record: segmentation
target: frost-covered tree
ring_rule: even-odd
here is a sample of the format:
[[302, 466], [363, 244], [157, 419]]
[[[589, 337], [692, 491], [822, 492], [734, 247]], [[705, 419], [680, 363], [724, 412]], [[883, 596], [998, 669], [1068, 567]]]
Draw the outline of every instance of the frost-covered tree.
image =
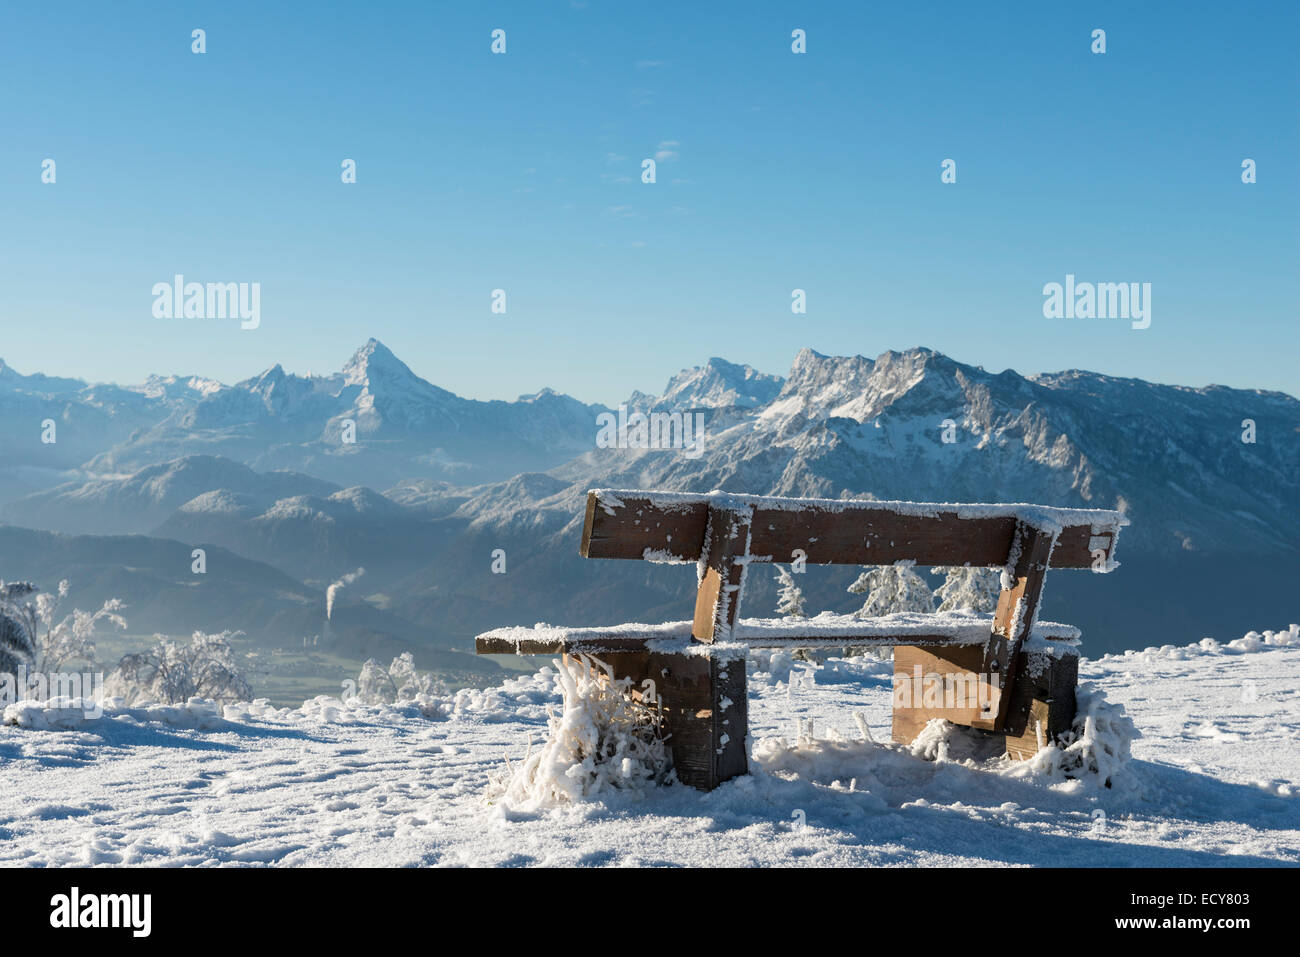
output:
[[445, 685], [432, 674], [420, 674], [416, 669], [411, 652], [405, 652], [393, 659], [387, 670], [374, 659], [368, 659], [363, 665], [357, 681], [357, 698], [364, 704], [398, 703], [419, 701], [420, 696], [446, 695], [448, 691]]
[[937, 611], [966, 610], [981, 612], [995, 611], [1001, 587], [1000, 574], [998, 569], [966, 566], [938, 566], [933, 571], [946, 573], [945, 581], [934, 593], [940, 601]]
[[25, 664], [30, 673], [51, 673], [62, 670], [70, 661], [94, 662], [96, 657], [95, 636], [97, 628], [105, 623], [124, 629], [127, 623], [119, 613], [123, 605], [120, 599], [109, 599], [95, 613], [76, 609], [60, 617], [60, 607], [69, 592], [69, 582], [63, 579], [54, 593], [41, 593], [31, 583], [0, 583], [0, 645], [8, 650], [9, 664], [0, 661], [0, 670], [12, 673], [17, 663]]
[[858, 617], [876, 617], [897, 612], [932, 612], [934, 608], [934, 596], [928, 585], [909, 565], [898, 564], [889, 566], [864, 566], [864, 570], [847, 589], [852, 594], [867, 595], [867, 599], [858, 613]]
[[802, 592], [796, 583], [792, 573], [779, 564], [775, 564], [774, 568], [780, 587], [778, 597], [777, 615], [784, 618], [805, 618], [805, 600]]
[[22, 667], [33, 668], [36, 660], [36, 635], [38, 630], [36, 603], [27, 599], [38, 590], [29, 582], [0, 583], [0, 673], [14, 675]]
[[39, 594], [36, 601], [38, 623], [36, 671], [47, 673], [59, 671], [68, 663], [74, 661], [94, 662], [96, 658], [95, 636], [97, 628], [105, 623], [125, 630], [127, 621], [118, 613], [124, 605], [120, 599], [108, 599], [95, 613], [74, 608], [70, 614], [59, 617], [59, 608], [69, 592], [69, 581], [62, 580], [55, 594]]
[[152, 701], [170, 704], [181, 704], [194, 697], [223, 701], [246, 701], [252, 697], [251, 688], [236, 660], [230, 641], [244, 633], [227, 631], [219, 634], [194, 633], [188, 646], [180, 644], [160, 635], [155, 636], [156, 646], [148, 651], [124, 656], [116, 669], [105, 682], [106, 693], [124, 696], [130, 702]]

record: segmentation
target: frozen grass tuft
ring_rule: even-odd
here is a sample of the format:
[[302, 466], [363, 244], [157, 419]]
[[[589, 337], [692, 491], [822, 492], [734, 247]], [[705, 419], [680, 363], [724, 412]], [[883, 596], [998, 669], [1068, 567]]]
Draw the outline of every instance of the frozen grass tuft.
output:
[[1131, 741], [1142, 736], [1121, 705], [1109, 702], [1101, 691], [1090, 685], [1082, 685], [1077, 692], [1077, 712], [1071, 728], [1058, 741], [1041, 749], [1029, 760], [1013, 767], [1023, 775], [1030, 774], [1055, 782], [1070, 779], [1081, 780], [1096, 787], [1130, 789], [1136, 784], [1128, 767], [1131, 756]]
[[591, 656], [576, 655], [557, 660], [556, 685], [562, 696], [562, 712], [550, 715], [548, 736], [539, 751], [527, 753], [522, 763], [495, 780], [488, 796], [505, 799], [511, 804], [526, 810], [566, 803], [616, 791], [639, 793], [670, 778], [658, 709], [634, 696], [632, 679], [614, 680], [607, 666]]

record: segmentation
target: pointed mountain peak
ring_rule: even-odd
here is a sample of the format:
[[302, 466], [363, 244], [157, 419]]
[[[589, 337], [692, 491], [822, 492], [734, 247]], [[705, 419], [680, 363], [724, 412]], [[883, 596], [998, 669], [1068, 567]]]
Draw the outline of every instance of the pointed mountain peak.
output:
[[345, 381], [349, 384], [364, 386], [376, 379], [397, 380], [406, 378], [420, 380], [395, 354], [376, 338], [371, 337], [354, 354], [342, 370]]
[[401, 425], [408, 428], [422, 428], [439, 416], [447, 416], [448, 410], [465, 402], [452, 393], [429, 382], [415, 373], [380, 341], [372, 337], [358, 350], [344, 367], [341, 374], [345, 385], [359, 387], [362, 394], [356, 399], [367, 416], [377, 416], [390, 425]]
[[370, 337], [353, 355], [352, 362], [368, 360], [372, 357], [376, 357], [380, 360], [396, 357], [381, 341], [374, 337]]
[[265, 398], [277, 393], [282, 393], [287, 386], [286, 380], [295, 378], [287, 374], [280, 363], [276, 363], [257, 375], [237, 385], [242, 388]]

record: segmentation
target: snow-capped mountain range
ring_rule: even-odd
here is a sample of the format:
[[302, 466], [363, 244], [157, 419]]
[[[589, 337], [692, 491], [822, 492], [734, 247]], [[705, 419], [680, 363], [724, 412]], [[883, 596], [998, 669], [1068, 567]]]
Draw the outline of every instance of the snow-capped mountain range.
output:
[[[121, 387], [17, 373], [0, 363], [0, 416], [9, 501], [0, 517], [14, 525], [84, 534], [147, 534], [180, 541], [214, 543], [308, 582], [322, 583], [363, 563], [373, 569], [367, 580], [409, 621], [439, 622], [460, 642], [480, 625], [649, 615], [674, 607], [690, 584], [636, 563], [583, 563], [575, 555], [585, 489], [596, 486], [945, 501], [1019, 501], [1122, 509], [1131, 517], [1119, 558], [1135, 569], [1119, 589], [1052, 583], [1059, 600], [1082, 607], [1113, 600], [1131, 610], [1148, 603], [1149, 622], [1181, 612], [1163, 588], [1194, 584], [1208, 595], [1230, 579], [1248, 591], [1276, 591], [1271, 582], [1300, 567], [1300, 400], [1278, 392], [1160, 385], [1079, 371], [1030, 376], [985, 371], [924, 348], [867, 357], [831, 357], [803, 349], [784, 379], [718, 358], [674, 376], [658, 397], [635, 393], [619, 404], [634, 412], [693, 412], [704, 417], [703, 451], [697, 457], [675, 448], [597, 447], [598, 416], [611, 410], [546, 390], [510, 403], [466, 400], [427, 382], [372, 338], [333, 376], [294, 376], [278, 365], [232, 387], [198, 377], [154, 377], [138, 387]], [[512, 556], [510, 575], [494, 577], [476, 557], [501, 546]], [[40, 422], [57, 422], [57, 444], [40, 443]], [[20, 577], [19, 571], [0, 555], [0, 577]], [[355, 423], [355, 443], [342, 441], [346, 420]]]
[[[379, 341], [371, 339], [336, 373], [326, 376], [288, 374], [280, 364], [230, 387], [202, 377], [156, 376], [135, 387], [90, 385], [74, 380], [18, 374], [0, 362], [0, 421], [8, 468], [81, 469], [93, 475], [122, 474], [192, 454], [221, 455], [261, 470], [298, 469], [334, 481], [383, 487], [411, 477], [450, 479], [469, 484], [506, 477], [524, 469], [547, 469], [590, 447], [593, 417], [600, 409], [548, 390], [510, 402], [465, 400], [420, 378]], [[53, 418], [58, 428], [56, 443], [42, 442], [41, 422]], [[348, 442], [344, 426], [353, 422], [356, 444]]]

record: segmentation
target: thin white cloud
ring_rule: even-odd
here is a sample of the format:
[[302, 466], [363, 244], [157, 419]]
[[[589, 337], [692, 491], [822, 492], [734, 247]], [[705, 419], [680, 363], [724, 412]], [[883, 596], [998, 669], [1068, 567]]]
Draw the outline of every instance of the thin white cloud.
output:
[[656, 162], [669, 162], [679, 160], [679, 155], [678, 148], [681, 144], [677, 141], [670, 140], [666, 140], [659, 143], [655, 157]]

